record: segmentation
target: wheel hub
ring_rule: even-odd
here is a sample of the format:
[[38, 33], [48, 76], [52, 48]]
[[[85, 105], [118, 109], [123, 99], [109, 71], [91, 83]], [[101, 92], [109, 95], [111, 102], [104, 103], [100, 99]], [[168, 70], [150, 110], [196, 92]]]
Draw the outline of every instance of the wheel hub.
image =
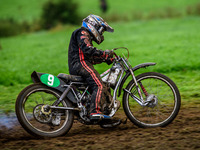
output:
[[151, 94], [147, 96], [146, 99], [147, 106], [153, 108], [158, 104], [158, 100], [156, 96], [153, 94]]
[[49, 106], [47, 105], [43, 105], [41, 109], [41, 112], [46, 115], [47, 115], [51, 114], [51, 110]]
[[36, 120], [41, 123], [48, 123], [50, 122], [52, 118], [51, 109], [46, 109], [48, 108], [47, 105], [40, 104], [36, 106], [35, 107], [33, 110], [33, 115]]

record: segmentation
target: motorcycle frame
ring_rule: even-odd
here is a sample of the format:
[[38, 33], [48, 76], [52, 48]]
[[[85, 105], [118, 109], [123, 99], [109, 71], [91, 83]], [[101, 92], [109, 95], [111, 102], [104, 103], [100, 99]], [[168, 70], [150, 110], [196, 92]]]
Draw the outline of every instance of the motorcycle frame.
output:
[[[126, 92], [130, 93], [133, 99], [138, 102], [141, 106], [146, 106], [145, 102], [143, 98], [134, 73], [134, 71], [135, 71], [141, 68], [145, 68], [149, 66], [155, 65], [157, 63], [146, 63], [140, 64], [132, 68], [130, 64], [127, 60], [122, 57], [121, 58], [117, 57], [114, 63], [120, 63], [122, 70], [120, 74], [113, 93], [114, 107], [111, 112], [109, 116], [113, 116], [117, 110], [117, 102], [116, 104], [117, 96], [117, 90], [118, 92], [118, 97], [120, 96], [122, 89], [125, 82], [130, 75], [131, 75], [133, 79], [137, 89], [140, 98], [132, 94], [131, 93], [131, 92], [126, 89], [123, 89]], [[55, 103], [51, 106], [48, 106], [52, 109], [59, 109], [70, 110], [79, 111], [83, 110], [86, 111], [84, 107], [81, 102], [81, 101], [83, 97], [87, 91], [89, 87], [90, 86], [86, 86], [80, 98], [78, 97], [77, 93], [78, 92], [74, 90], [74, 86], [77, 85], [87, 85], [86, 83], [82, 82], [69, 82], [69, 84], [63, 84], [65, 82], [62, 82], [62, 86], [56, 89], [63, 93], [62, 94], [60, 98], [54, 102]], [[59, 103], [65, 99], [67, 97], [72, 103], [76, 103], [78, 107], [79, 108], [63, 107], [58, 107]], [[33, 72], [32, 74], [32, 78], [33, 82], [41, 82], [39, 78], [39, 73]], [[103, 73], [102, 74], [102, 75], [106, 74], [111, 70], [109, 69]], [[124, 72], [126, 73], [124, 76]]]
[[[121, 88], [128, 77], [129, 76], [131, 75], [133, 79], [137, 89], [138, 93], [140, 97], [138, 98], [137, 96], [133, 95], [131, 95], [133, 99], [139, 104], [142, 106], [146, 106], [145, 102], [142, 95], [134, 73], [135, 70], [153, 65], [155, 65], [155, 63], [146, 63], [138, 65], [133, 68], [132, 68], [130, 64], [127, 63], [128, 61], [122, 57], [123, 58], [118, 58], [115, 63], [120, 63], [122, 70], [119, 76], [119, 78], [114, 89], [113, 94], [114, 106], [109, 116], [111, 116], [111, 117], [116, 113], [117, 109], [117, 101], [116, 103], [117, 97], [117, 91], [120, 90], [121, 90]], [[73, 86], [78, 84], [81, 85], [85, 84], [86, 83], [78, 82], [72, 82], [68, 85], [64, 85], [63, 87], [67, 87], [66, 89], [61, 96], [54, 104], [54, 106], [50, 106], [50, 108], [54, 109], [58, 109], [75, 110], [79, 110], [84, 109], [84, 111], [85, 111], [84, 107], [81, 102], [81, 101], [83, 97], [87, 91], [89, 87], [89, 86], [86, 87], [82, 94], [80, 98], [78, 98], [78, 97], [75, 90], [74, 90]], [[71, 90], [73, 94], [77, 100], [77, 105], [79, 109], [71, 108], [64, 108], [56, 107], [66, 96], [70, 90]], [[103, 73], [101, 74], [104, 75], [110, 72], [110, 68]], [[124, 91], [129, 93], [131, 94], [131, 92], [125, 89], [123, 89]], [[121, 94], [118, 94], [118, 98], [119, 96]], [[125, 76], [124, 73], [124, 72], [126, 72]], [[120, 92], [122, 91], [118, 91]]]

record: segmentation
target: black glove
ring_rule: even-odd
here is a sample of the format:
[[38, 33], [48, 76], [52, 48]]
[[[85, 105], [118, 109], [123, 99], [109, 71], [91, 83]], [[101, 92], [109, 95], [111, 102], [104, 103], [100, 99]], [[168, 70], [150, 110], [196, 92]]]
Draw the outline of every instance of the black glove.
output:
[[114, 52], [111, 50], [105, 50], [103, 54], [106, 59], [106, 57], [113, 58]]
[[109, 65], [113, 63], [114, 59], [115, 58], [109, 58], [104, 61]]
[[105, 50], [103, 54], [104, 61], [109, 65], [113, 63], [114, 59], [113, 56], [114, 52], [110, 50]]

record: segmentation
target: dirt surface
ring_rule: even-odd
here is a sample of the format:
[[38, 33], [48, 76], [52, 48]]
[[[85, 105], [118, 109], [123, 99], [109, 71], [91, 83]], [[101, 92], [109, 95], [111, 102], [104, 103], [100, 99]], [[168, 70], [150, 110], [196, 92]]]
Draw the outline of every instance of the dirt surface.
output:
[[[77, 122], [74, 122], [73, 126], [67, 135], [62, 137], [52, 138], [39, 139], [28, 134], [23, 129], [19, 124], [11, 129], [4, 127], [0, 127], [0, 149], [33, 149], [42, 150], [53, 149], [57, 150], [64, 149], [75, 149], [79, 150], [86, 149], [154, 149], [158, 150], [175, 149], [189, 149], [187, 150], [196, 149], [200, 149], [200, 107], [194, 106], [196, 107], [182, 107], [177, 117], [171, 124], [166, 127], [160, 128], [149, 128], [145, 129], [139, 128], [134, 125], [129, 121], [125, 124], [121, 124], [121, 125], [113, 129], [103, 129], [98, 126], [91, 126], [83, 125]], [[126, 117], [122, 111], [118, 112], [117, 116], [122, 118]]]

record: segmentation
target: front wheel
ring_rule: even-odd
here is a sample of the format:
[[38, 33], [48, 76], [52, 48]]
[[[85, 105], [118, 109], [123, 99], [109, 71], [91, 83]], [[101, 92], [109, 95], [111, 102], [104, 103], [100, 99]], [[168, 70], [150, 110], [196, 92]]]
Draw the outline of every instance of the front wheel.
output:
[[125, 112], [127, 116], [130, 120], [132, 122], [136, 125], [140, 127], [162, 127], [167, 125], [173, 121], [177, 115], [179, 111], [181, 103], [181, 99], [179, 91], [177, 87], [173, 81], [166, 76], [162, 74], [154, 72], [148, 72], [138, 75], [136, 78], [137, 81], [146, 105], [147, 106], [142, 106], [135, 100], [135, 96], [139, 98], [139, 95], [136, 89], [136, 87], [134, 81], [130, 81], [126, 88], [124, 92], [123, 99], [123, 107]]
[[[28, 132], [33, 135], [43, 137], [55, 137], [65, 135], [70, 129], [73, 123], [73, 112], [69, 110], [64, 110], [48, 109], [48, 106], [52, 105], [61, 95], [62, 94], [54, 89], [50, 88], [45, 85], [38, 83], [37, 84], [33, 84], [25, 88], [19, 95], [16, 102], [16, 114], [19, 121], [23, 128]], [[73, 105], [67, 100], [63, 100], [59, 105], [59, 106], [64, 107], [70, 107]]]

